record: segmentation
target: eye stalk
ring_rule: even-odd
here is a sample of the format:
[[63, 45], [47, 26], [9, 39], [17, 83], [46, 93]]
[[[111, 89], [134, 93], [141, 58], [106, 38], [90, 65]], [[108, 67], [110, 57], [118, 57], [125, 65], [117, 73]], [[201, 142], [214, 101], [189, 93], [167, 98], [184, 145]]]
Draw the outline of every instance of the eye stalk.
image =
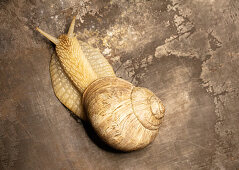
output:
[[74, 16], [69, 29], [68, 32], [68, 34], [67, 34], [69, 38], [72, 37], [70, 38], [74, 37], [74, 31], [75, 21], [76, 17]]
[[[59, 39], [53, 36], [52, 36], [49, 34], [40, 29], [41, 28], [36, 27], [36, 30], [39, 32], [48, 39], [56, 45], [60, 42]], [[73, 17], [73, 19], [71, 23], [70, 27], [68, 31], [67, 36], [70, 38], [74, 37], [74, 31], [75, 21], [76, 17]]]
[[59, 43], [59, 40], [56, 38], [47, 33], [40, 29], [41, 28], [36, 27], [36, 30], [39, 32], [48, 39], [56, 45]]

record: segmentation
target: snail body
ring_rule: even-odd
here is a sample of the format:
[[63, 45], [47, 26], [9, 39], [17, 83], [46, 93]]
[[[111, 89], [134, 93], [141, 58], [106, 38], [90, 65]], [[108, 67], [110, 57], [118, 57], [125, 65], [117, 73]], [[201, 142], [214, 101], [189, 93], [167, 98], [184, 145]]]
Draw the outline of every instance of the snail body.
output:
[[[116, 77], [112, 67], [100, 52], [82, 41], [78, 41], [73, 32], [75, 21], [75, 17], [72, 22], [67, 35], [62, 35], [58, 38], [53, 37], [38, 28], [36, 29], [45, 36], [55, 44], [56, 44], [56, 52], [57, 56], [53, 54], [50, 66], [50, 70], [54, 92], [60, 101], [69, 109], [84, 120], [88, 120], [100, 138], [114, 149], [125, 151], [130, 151], [139, 149], [145, 147], [154, 140], [158, 133], [160, 124], [165, 111], [162, 102], [149, 90], [145, 88], [137, 87], [130, 83], [120, 78]], [[85, 114], [83, 110], [83, 104], [86, 111]]]
[[[59, 60], [58, 56], [54, 53], [52, 56], [50, 64], [50, 73], [53, 87], [55, 94], [60, 101], [70, 110], [83, 120], [86, 120], [86, 115], [83, 110], [82, 99], [82, 92], [78, 90], [76, 86], [67, 75]], [[108, 62], [98, 50], [90, 46], [86, 43], [81, 41], [78, 41], [84, 54], [88, 60], [91, 64], [91, 66], [96, 74], [98, 78], [110, 76], [115, 76], [115, 74], [111, 66]]]

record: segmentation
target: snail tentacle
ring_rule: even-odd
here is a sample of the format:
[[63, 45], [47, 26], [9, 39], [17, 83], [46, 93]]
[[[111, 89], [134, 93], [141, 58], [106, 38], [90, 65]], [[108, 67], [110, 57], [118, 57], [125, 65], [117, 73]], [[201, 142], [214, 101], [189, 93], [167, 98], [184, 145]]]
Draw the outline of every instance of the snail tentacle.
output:
[[74, 16], [68, 31], [68, 35], [67, 33], [68, 37], [74, 37], [74, 33], [75, 21], [76, 17]]
[[53, 36], [52, 36], [49, 34], [40, 29], [41, 28], [36, 27], [36, 30], [39, 32], [48, 39], [56, 45], [60, 42], [58, 39]]

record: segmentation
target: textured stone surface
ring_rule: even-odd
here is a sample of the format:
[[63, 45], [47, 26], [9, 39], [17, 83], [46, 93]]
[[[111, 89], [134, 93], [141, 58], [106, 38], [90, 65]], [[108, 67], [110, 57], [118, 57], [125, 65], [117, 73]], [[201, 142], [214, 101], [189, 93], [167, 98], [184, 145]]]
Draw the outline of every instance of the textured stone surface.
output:
[[[148, 169], [235, 169], [239, 167], [239, 33], [239, 1], [235, 0], [134, 0], [108, 1], [84, 0], [80, 1], [76, 0], [0, 0], [0, 7], [0, 118], [0, 169]], [[146, 87], [156, 93], [164, 103], [166, 108], [166, 114], [158, 136], [152, 145], [142, 150], [129, 153], [118, 153], [106, 148], [98, 142], [88, 126], [72, 116], [56, 98], [52, 90], [49, 72], [49, 65], [50, 57], [54, 50], [54, 46], [33, 29], [38, 26], [52, 35], [58, 36], [66, 31], [74, 14], [78, 19], [76, 27], [76, 31], [79, 38], [100, 49], [112, 65], [117, 75], [131, 82], [136, 85]]]

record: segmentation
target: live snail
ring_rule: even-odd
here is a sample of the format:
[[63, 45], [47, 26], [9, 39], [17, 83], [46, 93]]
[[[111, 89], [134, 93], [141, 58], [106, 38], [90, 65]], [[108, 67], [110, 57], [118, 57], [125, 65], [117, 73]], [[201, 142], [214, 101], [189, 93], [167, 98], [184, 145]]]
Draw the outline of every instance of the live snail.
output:
[[155, 94], [146, 88], [136, 87], [132, 84], [120, 78], [116, 77], [112, 67], [100, 52], [86, 43], [78, 40], [74, 34], [75, 17], [70, 26], [68, 33], [60, 36], [56, 38], [46, 33], [40, 29], [36, 28], [39, 32], [51, 41], [56, 45], [56, 55], [53, 55], [50, 64], [50, 72], [54, 91], [59, 100], [70, 110], [82, 119], [90, 122], [95, 131], [101, 139], [113, 148], [123, 151], [131, 151], [143, 148], [152, 142], [159, 132], [159, 126], [164, 115], [165, 110], [162, 103]]

